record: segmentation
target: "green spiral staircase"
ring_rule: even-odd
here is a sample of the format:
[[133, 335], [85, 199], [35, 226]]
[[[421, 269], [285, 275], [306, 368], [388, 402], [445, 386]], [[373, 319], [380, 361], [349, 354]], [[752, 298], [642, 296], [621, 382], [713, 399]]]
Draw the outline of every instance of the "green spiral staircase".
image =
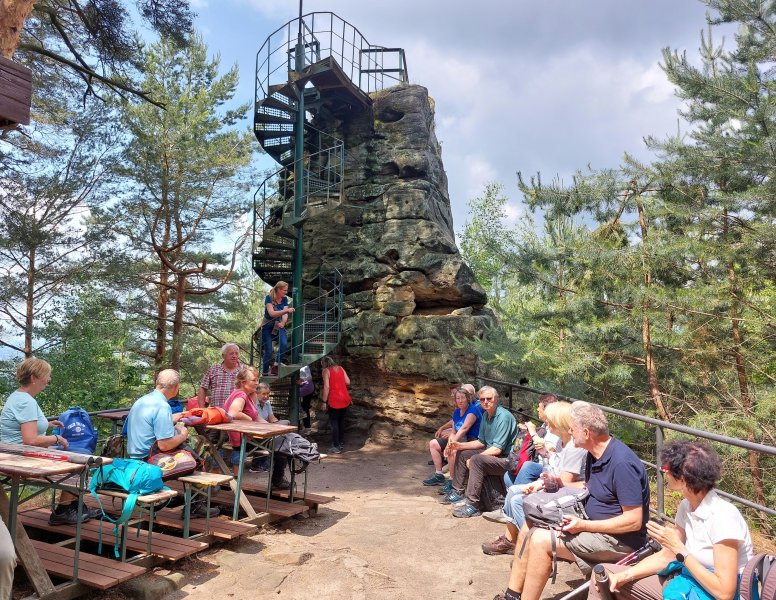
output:
[[[313, 125], [317, 122], [329, 122], [367, 109], [371, 104], [370, 93], [408, 80], [403, 49], [370, 45], [357, 29], [331, 12], [313, 12], [298, 17], [279, 28], [268, 37], [257, 54], [254, 132], [264, 150], [280, 167], [260, 184], [254, 197], [252, 256], [253, 271], [271, 287], [279, 281], [290, 282], [295, 310], [289, 332], [289, 355], [275, 376], [261, 378], [272, 382], [274, 406], [283, 406], [280, 390], [289, 390], [288, 408], [292, 422], [296, 422], [295, 387], [288, 378], [332, 351], [340, 343], [343, 308], [343, 278], [336, 266], [323, 265], [314, 280], [302, 281], [304, 226], [306, 219], [341, 205], [345, 172], [345, 149], [343, 141]], [[257, 329], [253, 336], [251, 364], [262, 363], [261, 330]]]

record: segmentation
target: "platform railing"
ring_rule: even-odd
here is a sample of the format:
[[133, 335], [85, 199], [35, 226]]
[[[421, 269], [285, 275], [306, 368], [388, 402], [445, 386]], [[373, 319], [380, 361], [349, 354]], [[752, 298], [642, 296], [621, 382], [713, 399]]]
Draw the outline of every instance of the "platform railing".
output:
[[301, 17], [301, 29], [300, 18], [291, 20], [270, 34], [257, 53], [255, 89], [257, 103], [267, 97], [270, 85], [288, 82], [289, 71], [293, 70], [298, 37], [301, 33], [304, 51], [305, 64], [309, 65], [328, 57], [333, 57], [353, 84], [366, 93], [377, 91], [396, 84], [408, 81], [407, 66], [404, 50], [400, 48], [389, 48], [369, 43], [359, 30], [332, 12], [311, 12]]
[[[759, 453], [768, 456], [776, 457], [776, 447], [731, 437], [618, 409], [598, 404], [592, 403], [609, 415], [615, 415], [628, 421], [641, 423], [646, 427], [654, 427], [654, 452], [649, 456], [639, 456], [649, 473], [654, 471], [656, 484], [656, 506], [655, 511], [659, 517], [665, 518], [665, 482], [659, 463], [659, 456], [664, 443], [666, 431], [671, 431], [742, 449]], [[481, 377], [477, 381], [493, 387], [499, 392], [503, 405], [523, 417], [537, 418], [517, 406], [517, 397], [521, 396], [525, 399], [530, 399], [530, 406], [538, 405], [538, 398], [542, 395], [551, 393], [560, 399], [572, 402], [578, 399], [553, 392], [541, 390], [517, 383]], [[762, 515], [776, 516], [776, 509], [758, 503], [737, 495], [720, 490], [716, 490], [721, 496], [758, 512]], [[773, 481], [766, 473], [764, 477], [765, 481]]]

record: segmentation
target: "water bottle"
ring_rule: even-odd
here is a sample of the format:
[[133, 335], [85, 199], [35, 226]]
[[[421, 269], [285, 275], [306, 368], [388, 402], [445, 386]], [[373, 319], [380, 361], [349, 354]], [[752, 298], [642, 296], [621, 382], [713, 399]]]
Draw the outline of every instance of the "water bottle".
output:
[[544, 489], [546, 492], [553, 493], [558, 491], [559, 487], [558, 480], [551, 470], [547, 459], [544, 459], [543, 464], [543, 468], [540, 476], [544, 482]]
[[593, 567], [593, 576], [595, 579], [596, 585], [599, 591], [599, 594], [602, 600], [615, 600], [609, 586], [609, 576], [602, 564], [598, 564]]

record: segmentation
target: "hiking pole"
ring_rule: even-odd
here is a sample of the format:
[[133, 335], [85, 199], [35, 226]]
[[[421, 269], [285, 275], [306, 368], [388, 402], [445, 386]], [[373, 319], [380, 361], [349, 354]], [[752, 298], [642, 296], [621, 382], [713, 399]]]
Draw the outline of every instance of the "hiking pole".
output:
[[[644, 558], [661, 550], [662, 546], [653, 539], [648, 538], [647, 543], [641, 548], [626, 556], [616, 563], [616, 565], [630, 565], [640, 561]], [[569, 600], [589, 588], [591, 584], [591, 580], [589, 580], [559, 599], [561, 600]]]

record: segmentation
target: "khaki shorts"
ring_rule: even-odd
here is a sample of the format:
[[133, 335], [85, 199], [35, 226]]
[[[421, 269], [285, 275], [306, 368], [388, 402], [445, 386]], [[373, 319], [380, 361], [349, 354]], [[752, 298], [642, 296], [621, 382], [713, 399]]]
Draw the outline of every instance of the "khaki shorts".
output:
[[563, 541], [566, 548], [574, 554], [576, 562], [583, 574], [587, 576], [592, 572], [592, 566], [599, 563], [615, 563], [634, 551], [631, 547], [624, 544], [612, 535], [601, 533], [582, 532], [577, 534], [562, 534], [558, 537]]

